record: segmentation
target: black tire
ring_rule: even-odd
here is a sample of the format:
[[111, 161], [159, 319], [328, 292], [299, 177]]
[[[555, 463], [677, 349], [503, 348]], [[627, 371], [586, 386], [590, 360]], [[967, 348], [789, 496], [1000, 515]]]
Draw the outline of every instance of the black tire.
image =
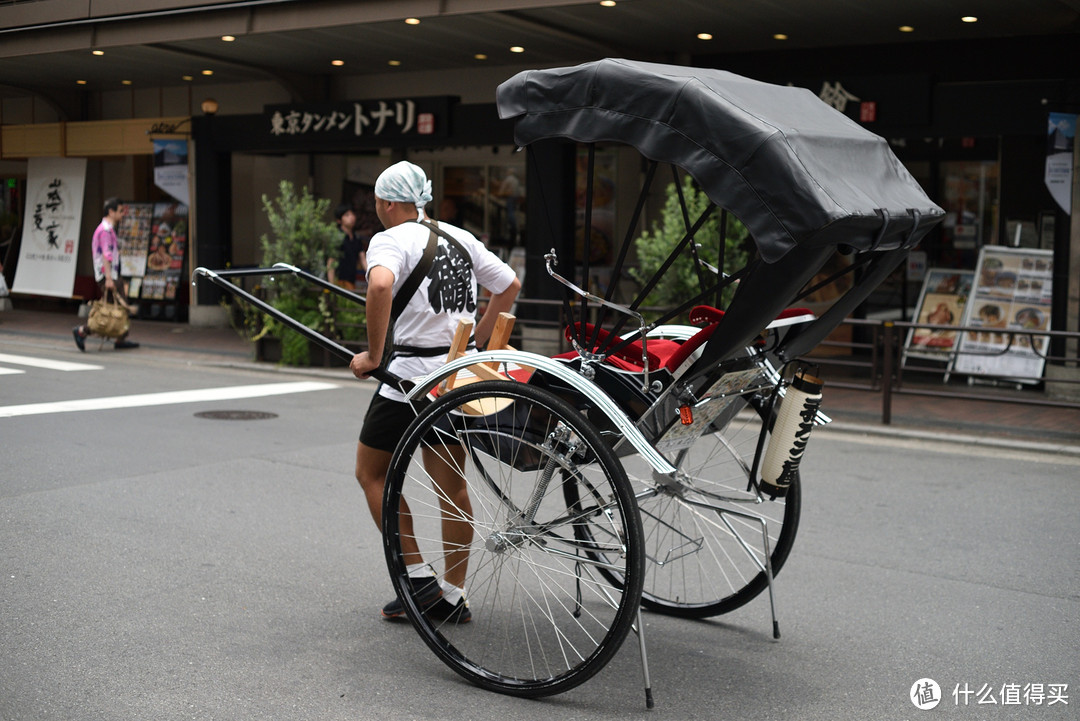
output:
[[[579, 685], [599, 671], [619, 648], [634, 622], [641, 594], [644, 560], [637, 507], [621, 464], [586, 418], [548, 391], [520, 383], [496, 381], [470, 384], [446, 394], [419, 413], [396, 449], [387, 478], [383, 513], [384, 543], [390, 576], [407, 614], [425, 643], [453, 670], [484, 689], [517, 696], [536, 697], [557, 694]], [[410, 595], [404, 546], [411, 537], [440, 579], [467, 555], [461, 552], [468, 540], [466, 590], [472, 621], [459, 625], [425, 616]], [[450, 481], [439, 491], [421, 460], [422, 448], [451, 459], [468, 493], [468, 506]], [[586, 522], [609, 533], [610, 543], [582, 543], [574, 529]], [[469, 403], [507, 405], [503, 410], [485, 415], [464, 415], [462, 409]], [[458, 522], [457, 531], [469, 537], [443, 546], [442, 527], [447, 520]], [[410, 511], [408, 517], [398, 512], [404, 499]], [[464, 452], [451, 448], [459, 442]]]

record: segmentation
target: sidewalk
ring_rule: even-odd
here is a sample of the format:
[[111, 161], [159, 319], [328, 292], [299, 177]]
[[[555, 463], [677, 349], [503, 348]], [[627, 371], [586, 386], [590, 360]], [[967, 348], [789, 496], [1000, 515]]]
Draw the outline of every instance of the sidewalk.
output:
[[[893, 395], [891, 425], [882, 424], [882, 394], [830, 386], [827, 376], [822, 410], [834, 420], [831, 429], [870, 434], [882, 434], [940, 441], [957, 441], [1019, 448], [1033, 451], [1080, 456], [1080, 410], [988, 401], [931, 397], [898, 393]], [[166, 321], [133, 320], [130, 338], [141, 345], [140, 349], [124, 352], [168, 356], [194, 363], [257, 367], [266, 371], [278, 368], [273, 363], [255, 363], [251, 345], [230, 328], [202, 328]], [[7, 341], [58, 348], [78, 355], [70, 330], [81, 321], [73, 313], [18, 309], [0, 312], [0, 343]], [[1045, 397], [1039, 390], [1012, 391], [984, 387], [978, 393], [1041, 400]], [[311, 369], [306, 372], [348, 377], [348, 370], [338, 369]], [[97, 354], [99, 341], [89, 338], [85, 356]], [[941, 384], [922, 383], [926, 390], [944, 390]], [[905, 380], [905, 389], [918, 390], [918, 384]], [[99, 352], [114, 353], [110, 342]]]

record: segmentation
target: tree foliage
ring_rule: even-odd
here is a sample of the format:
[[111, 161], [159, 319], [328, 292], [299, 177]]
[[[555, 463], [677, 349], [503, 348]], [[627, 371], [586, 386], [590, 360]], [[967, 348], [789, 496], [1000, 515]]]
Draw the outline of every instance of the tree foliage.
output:
[[[666, 189], [666, 201], [659, 223], [654, 223], [651, 230], [643, 232], [635, 241], [639, 266], [630, 270], [631, 277], [643, 286], [655, 276], [688, 232], [675, 183], [670, 183]], [[670, 309], [678, 306], [702, 292], [703, 288], [688, 244], [645, 299], [644, 305]], [[749, 234], [744, 225], [728, 212], [723, 271], [730, 273], [742, 267], [747, 261], [746, 242]], [[720, 233], [720, 211], [716, 208], [695, 235], [699, 257], [715, 267], [719, 259]], [[689, 175], [682, 180], [682, 190], [692, 227], [710, 202], [706, 194], [698, 189]], [[722, 305], [726, 307], [733, 293], [733, 287], [728, 287], [722, 295]], [[715, 284], [715, 275], [706, 270], [706, 284]]]

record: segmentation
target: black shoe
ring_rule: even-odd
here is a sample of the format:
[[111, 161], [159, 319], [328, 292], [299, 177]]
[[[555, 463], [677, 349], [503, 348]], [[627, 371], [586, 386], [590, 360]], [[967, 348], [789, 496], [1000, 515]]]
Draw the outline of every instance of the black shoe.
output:
[[120, 339], [116, 341], [114, 345], [115, 349], [119, 350], [122, 349], [131, 349], [139, 347], [139, 343]]
[[76, 326], [78, 327], [73, 328], [73, 333], [74, 339], [78, 347], [81, 352], [85, 352], [85, 336], [81, 331], [81, 326]]
[[443, 597], [436, 600], [424, 613], [425, 616], [432, 620], [458, 624], [468, 623], [471, 619], [471, 612], [468, 606], [466, 599], [462, 596], [456, 604], [452, 604]]
[[[410, 578], [409, 580], [412, 592], [412, 596], [416, 604], [422, 611], [440, 599], [442, 592], [437, 579], [432, 577], [424, 578]], [[383, 617], [387, 619], [397, 619], [405, 615], [403, 604], [399, 598], [396, 598], [383, 607], [381, 612]]]

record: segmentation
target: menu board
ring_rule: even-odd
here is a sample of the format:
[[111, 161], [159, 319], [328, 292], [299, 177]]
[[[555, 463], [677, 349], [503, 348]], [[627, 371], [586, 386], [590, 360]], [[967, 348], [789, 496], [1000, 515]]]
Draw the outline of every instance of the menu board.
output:
[[984, 246], [980, 252], [972, 293], [964, 313], [963, 325], [977, 328], [962, 333], [954, 366], [955, 372], [996, 377], [1034, 379], [1041, 377], [1049, 342], [1048, 337], [1030, 333], [1049, 330], [1050, 322], [1052, 279], [1052, 251], [1046, 250]]
[[[927, 271], [915, 311], [915, 323], [931, 326], [960, 326], [975, 275], [974, 270], [963, 270], [932, 268]], [[904, 358], [915, 357], [946, 361], [951, 360], [958, 341], [958, 331], [928, 327], [917, 327], [909, 330], [906, 340]]]
[[116, 230], [120, 246], [121, 274], [126, 277], [141, 277], [145, 271], [153, 210], [153, 205], [148, 203], [144, 204], [129, 203], [125, 205], [126, 211], [120, 221]]
[[154, 203], [144, 273], [138, 288], [133, 281], [131, 291], [131, 296], [151, 300], [175, 300], [182, 275], [187, 242], [188, 206], [174, 202]]

